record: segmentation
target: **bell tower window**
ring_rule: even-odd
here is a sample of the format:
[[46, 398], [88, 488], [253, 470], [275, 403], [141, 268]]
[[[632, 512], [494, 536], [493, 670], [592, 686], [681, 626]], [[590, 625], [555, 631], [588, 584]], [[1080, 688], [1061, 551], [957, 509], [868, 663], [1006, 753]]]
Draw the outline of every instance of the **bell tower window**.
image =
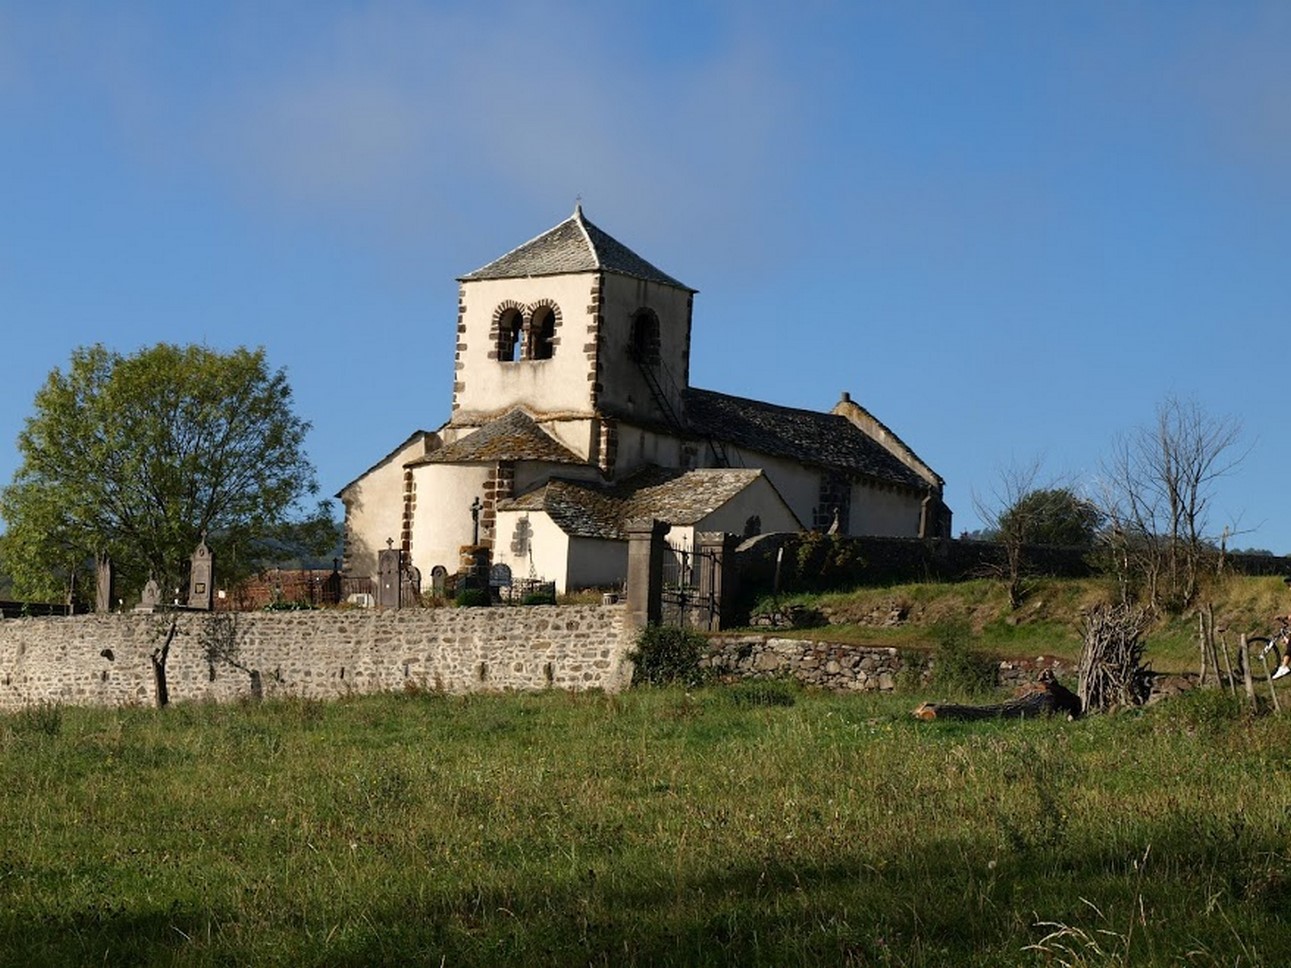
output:
[[523, 316], [519, 310], [513, 308], [506, 311], [499, 320], [498, 329], [498, 345], [497, 358], [504, 362], [515, 362], [519, 360], [522, 343], [521, 336], [523, 325]]
[[549, 306], [542, 306], [535, 310], [529, 322], [528, 333], [528, 360], [549, 360], [554, 356], [555, 323], [555, 314]]
[[631, 358], [636, 362], [648, 365], [658, 365], [660, 361], [660, 329], [658, 317], [652, 310], [643, 307], [632, 316], [629, 350]]

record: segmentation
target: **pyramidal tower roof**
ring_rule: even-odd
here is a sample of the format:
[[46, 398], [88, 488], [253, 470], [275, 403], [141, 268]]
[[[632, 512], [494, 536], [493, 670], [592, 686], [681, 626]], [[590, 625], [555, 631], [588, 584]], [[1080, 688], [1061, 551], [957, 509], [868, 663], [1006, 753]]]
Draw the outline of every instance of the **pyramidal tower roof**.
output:
[[481, 268], [460, 277], [459, 281], [519, 278], [594, 271], [607, 271], [694, 291], [648, 262], [585, 218], [579, 203], [572, 216], [554, 227]]

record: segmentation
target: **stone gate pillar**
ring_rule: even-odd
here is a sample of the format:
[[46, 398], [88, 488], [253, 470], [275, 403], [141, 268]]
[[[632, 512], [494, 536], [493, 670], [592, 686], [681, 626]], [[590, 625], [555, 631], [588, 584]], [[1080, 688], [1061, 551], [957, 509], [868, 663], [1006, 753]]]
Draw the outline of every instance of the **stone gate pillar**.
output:
[[662, 614], [663, 559], [665, 550], [664, 537], [670, 528], [669, 524], [652, 518], [628, 523], [625, 529], [628, 536], [628, 555], [626, 593], [627, 615], [629, 623], [635, 627], [659, 624]]
[[699, 594], [701, 601], [712, 604], [709, 614], [709, 631], [716, 631], [731, 625], [737, 591], [737, 578], [734, 562], [734, 551], [740, 540], [736, 534], [720, 532], [698, 532], [695, 537], [695, 546], [698, 559], [701, 563]]

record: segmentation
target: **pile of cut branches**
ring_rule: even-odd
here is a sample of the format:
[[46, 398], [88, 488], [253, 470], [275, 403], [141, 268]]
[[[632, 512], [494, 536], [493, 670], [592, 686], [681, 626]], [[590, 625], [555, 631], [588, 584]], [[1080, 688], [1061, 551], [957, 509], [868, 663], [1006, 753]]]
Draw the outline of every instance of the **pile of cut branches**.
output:
[[1078, 669], [1079, 680], [1078, 693], [1085, 710], [1104, 710], [1120, 706], [1142, 705], [1150, 694], [1150, 672], [1142, 663], [1145, 646], [1141, 638], [1150, 625], [1150, 614], [1141, 607], [1119, 604], [1095, 606], [1086, 613], [1082, 626], [1084, 642]]

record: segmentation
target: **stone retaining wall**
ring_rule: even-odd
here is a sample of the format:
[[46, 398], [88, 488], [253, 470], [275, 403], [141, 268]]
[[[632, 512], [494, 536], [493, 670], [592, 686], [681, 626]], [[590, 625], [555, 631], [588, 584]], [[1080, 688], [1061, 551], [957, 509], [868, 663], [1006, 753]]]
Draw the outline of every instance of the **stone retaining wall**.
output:
[[[926, 682], [932, 670], [932, 659], [922, 652], [884, 647], [850, 645], [759, 634], [714, 635], [709, 639], [711, 651], [702, 664], [719, 675], [740, 678], [792, 678], [806, 685], [840, 691], [893, 691], [903, 679]], [[1035, 659], [1000, 661], [997, 674], [999, 685], [1011, 688], [1036, 680], [1042, 670], [1049, 669], [1061, 680], [1071, 678], [1073, 672], [1056, 659], [1041, 656]], [[909, 669], [910, 657], [917, 657], [918, 669]]]
[[[621, 688], [630, 680], [630, 663], [623, 658], [633, 645], [623, 606], [535, 606], [519, 608], [422, 609], [393, 611], [335, 610], [223, 614], [181, 613], [166, 668], [171, 701], [230, 700], [260, 696], [338, 697], [352, 694], [419, 689], [449, 691]], [[55, 618], [25, 618], [0, 620], [0, 709], [10, 710], [41, 702], [114, 705], [155, 703], [156, 689], [150, 656], [162, 645], [172, 617], [164, 614], [114, 614]], [[203, 643], [220, 630], [217, 619], [236, 623], [223, 628], [232, 659], [208, 661]]]

